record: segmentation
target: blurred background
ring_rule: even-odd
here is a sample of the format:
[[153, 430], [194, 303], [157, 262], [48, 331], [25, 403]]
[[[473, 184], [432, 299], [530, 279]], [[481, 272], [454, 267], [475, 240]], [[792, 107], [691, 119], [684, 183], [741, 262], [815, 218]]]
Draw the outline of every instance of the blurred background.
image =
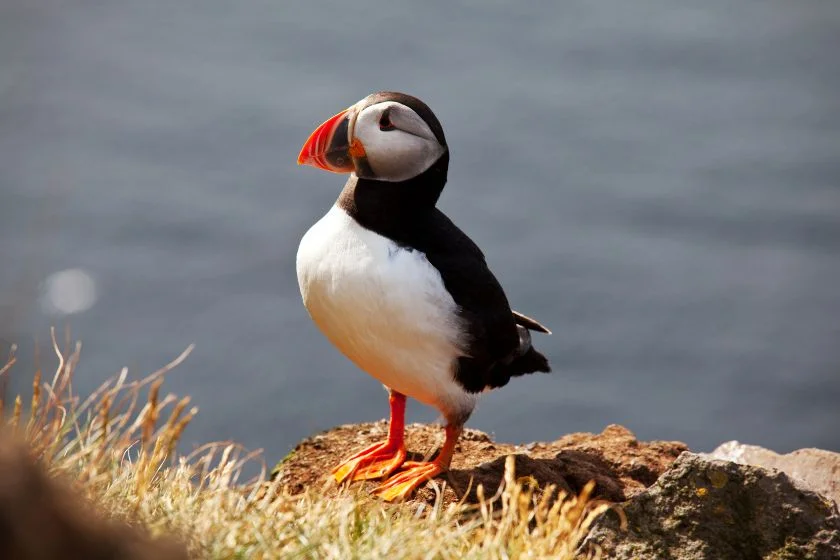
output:
[[[74, 387], [82, 395], [126, 365], [133, 379], [160, 367], [195, 341], [193, 355], [168, 378], [166, 389], [191, 396], [202, 411], [186, 434], [186, 445], [231, 438], [276, 460], [304, 436], [343, 423], [377, 420], [388, 413], [382, 387], [346, 360], [318, 333], [301, 304], [293, 262], [301, 236], [332, 205], [345, 179], [296, 165], [297, 152], [316, 124], [375, 90], [398, 89], [425, 99], [442, 121], [452, 152], [450, 179], [439, 206], [482, 247], [515, 308], [549, 325], [555, 334], [535, 341], [553, 362], [554, 374], [524, 378], [484, 397], [469, 424], [506, 441], [525, 442], [622, 423], [644, 439], [679, 439], [701, 452], [731, 438], [784, 451], [811, 445], [840, 451], [840, 65], [840, 4], [827, 0], [742, 0], [605, 2], [309, 2], [189, 0], [6, 0], [0, 4], [0, 338], [21, 346], [9, 393], [29, 386], [34, 340], [46, 349], [49, 325], [68, 326], [85, 347]], [[435, 421], [437, 412], [412, 402], [408, 421]]]

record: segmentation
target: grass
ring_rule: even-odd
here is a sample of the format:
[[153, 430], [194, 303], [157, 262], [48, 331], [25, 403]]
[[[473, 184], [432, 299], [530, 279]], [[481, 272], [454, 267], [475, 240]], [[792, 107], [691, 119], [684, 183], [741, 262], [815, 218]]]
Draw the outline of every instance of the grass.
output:
[[[608, 506], [590, 503], [591, 486], [579, 496], [564, 496], [552, 501], [553, 490], [537, 493], [530, 482], [516, 480], [512, 460], [508, 460], [504, 483], [496, 495], [483, 497], [477, 505], [384, 504], [350, 487], [333, 498], [324, 498], [317, 487], [294, 497], [267, 479], [264, 468], [255, 480], [239, 481], [244, 465], [260, 459], [232, 443], [210, 443], [185, 456], [176, 452], [179, 437], [197, 412], [188, 399], [161, 392], [166, 373], [185, 359], [191, 348], [162, 369], [138, 381], [129, 381], [125, 369], [84, 399], [72, 393], [72, 380], [79, 363], [81, 345], [65, 342], [63, 350], [52, 335], [52, 347], [58, 358], [58, 366], [51, 379], [43, 381], [41, 371], [34, 371], [31, 397], [18, 396], [4, 412], [0, 398], [0, 419], [25, 438], [48, 472], [73, 480], [75, 488], [109, 515], [147, 528], [152, 534], [174, 533], [184, 540], [193, 556], [203, 558], [327, 558], [345, 559], [406, 558], [428, 559], [467, 558], [571, 558], [592, 523]], [[0, 378], [9, 373], [15, 362], [14, 350], [0, 370]]]

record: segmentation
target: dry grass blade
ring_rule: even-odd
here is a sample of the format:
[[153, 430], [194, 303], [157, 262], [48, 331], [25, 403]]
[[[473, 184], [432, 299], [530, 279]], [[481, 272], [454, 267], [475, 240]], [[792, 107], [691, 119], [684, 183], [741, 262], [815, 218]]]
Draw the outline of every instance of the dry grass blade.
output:
[[[177, 443], [197, 411], [188, 398], [160, 397], [165, 374], [186, 359], [191, 347], [164, 368], [138, 381], [128, 382], [125, 369], [81, 402], [72, 392], [72, 377], [79, 363], [80, 345], [67, 343], [60, 350], [53, 331], [51, 339], [60, 363], [50, 383], [41, 383], [40, 372], [34, 373], [30, 417], [24, 433], [41, 462], [53, 473], [73, 476], [79, 489], [111, 515], [149, 528], [153, 532], [175, 532], [187, 541], [194, 556], [213, 558], [482, 558], [572, 558], [595, 518], [609, 507], [590, 501], [591, 485], [578, 496], [566, 496], [551, 488], [539, 490], [531, 479], [516, 479], [512, 457], [507, 462], [504, 483], [494, 495], [487, 498], [480, 487], [478, 505], [456, 504], [384, 504], [352, 489], [328, 499], [315, 487], [299, 495], [288, 495], [278, 481], [267, 483], [265, 464], [249, 485], [237, 483], [244, 470], [260, 457], [229, 441], [204, 445], [184, 457], [177, 454]], [[23, 400], [19, 395], [6, 422], [20, 428]], [[6, 374], [15, 361], [12, 354], [0, 372]]]

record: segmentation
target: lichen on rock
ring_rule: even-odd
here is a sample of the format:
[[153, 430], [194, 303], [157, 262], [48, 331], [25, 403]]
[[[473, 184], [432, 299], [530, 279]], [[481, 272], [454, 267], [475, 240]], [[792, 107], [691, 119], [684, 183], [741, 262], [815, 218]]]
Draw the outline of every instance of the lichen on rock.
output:
[[780, 454], [760, 446], [744, 444], [737, 441], [729, 441], [719, 446], [707, 456], [710, 458], [726, 460], [738, 463], [782, 470], [792, 478], [796, 479], [808, 488], [832, 499], [840, 506], [840, 453], [814, 448], [799, 449], [786, 454]]
[[643, 560], [690, 560], [755, 558], [778, 560], [796, 559], [835, 560], [840, 558], [840, 515], [835, 504], [824, 496], [806, 489], [782, 472], [726, 461], [708, 459], [698, 454], [684, 453], [653, 486], [637, 495], [623, 506], [629, 524], [626, 532], [620, 529], [619, 520], [609, 513], [598, 520], [582, 546], [583, 551], [598, 545], [607, 558]]

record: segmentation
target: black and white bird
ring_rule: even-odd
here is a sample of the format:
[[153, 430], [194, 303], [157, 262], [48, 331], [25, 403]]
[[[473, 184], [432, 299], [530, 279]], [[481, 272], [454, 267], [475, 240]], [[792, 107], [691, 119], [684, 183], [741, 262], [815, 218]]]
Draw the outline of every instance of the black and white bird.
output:
[[[550, 370], [548, 360], [532, 346], [529, 330], [551, 334], [541, 323], [511, 309], [505, 294], [475, 243], [435, 206], [447, 180], [449, 152], [442, 127], [433, 112], [420, 99], [398, 92], [377, 92], [320, 124], [303, 146], [297, 163], [350, 175], [334, 206], [302, 237], [296, 260], [298, 281], [304, 304], [318, 328], [347, 358], [386, 386], [390, 394], [391, 417], [388, 440], [358, 452], [332, 471], [337, 482], [390, 477], [374, 492], [389, 501], [409, 496], [421, 483], [448, 470], [457, 440], [482, 391], [506, 385], [511, 377]], [[407, 462], [403, 436], [406, 395], [440, 410], [446, 421], [444, 445], [433, 462]]]

